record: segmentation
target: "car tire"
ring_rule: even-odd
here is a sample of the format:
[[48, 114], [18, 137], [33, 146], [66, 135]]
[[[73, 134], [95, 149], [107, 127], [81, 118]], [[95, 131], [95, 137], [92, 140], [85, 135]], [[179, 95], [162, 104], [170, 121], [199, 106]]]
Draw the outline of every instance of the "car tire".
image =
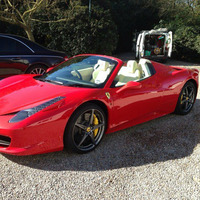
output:
[[[96, 147], [101, 141], [105, 132], [106, 128], [106, 118], [105, 113], [102, 108], [95, 104], [91, 103], [87, 103], [82, 106], [76, 111], [74, 113], [71, 117], [66, 128], [64, 136], [64, 144], [66, 148], [75, 152], [80, 153], [86, 153], [96, 148]], [[99, 127], [97, 128], [95, 130], [95, 127]]]
[[42, 74], [46, 73], [47, 67], [43, 65], [39, 64], [35, 64], [37, 65], [34, 65], [27, 70], [26, 73], [27, 74], [39, 74], [44, 75]]
[[175, 111], [176, 114], [185, 115], [189, 113], [192, 109], [196, 98], [197, 90], [197, 89], [194, 83], [190, 81], [186, 83], [182, 89], [180, 94], [178, 100]]

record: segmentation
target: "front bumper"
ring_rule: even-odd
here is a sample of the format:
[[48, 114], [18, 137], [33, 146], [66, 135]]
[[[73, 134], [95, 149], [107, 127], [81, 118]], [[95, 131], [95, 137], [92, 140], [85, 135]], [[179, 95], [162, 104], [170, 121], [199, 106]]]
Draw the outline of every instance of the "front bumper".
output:
[[0, 138], [1, 142], [0, 143], [0, 153], [3, 153], [15, 155], [29, 155], [45, 153], [62, 150], [64, 146], [63, 141], [63, 136], [66, 124], [66, 121], [61, 118], [48, 118], [32, 123], [28, 125], [22, 121], [23, 122], [17, 123], [10, 123], [8, 122], [11, 117], [9, 115], [5, 116], [0, 116]]

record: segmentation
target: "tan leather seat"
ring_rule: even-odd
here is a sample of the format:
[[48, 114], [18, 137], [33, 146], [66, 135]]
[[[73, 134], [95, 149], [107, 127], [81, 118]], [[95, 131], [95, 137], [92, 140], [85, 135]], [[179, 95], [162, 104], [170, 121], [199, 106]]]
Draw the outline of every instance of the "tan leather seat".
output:
[[110, 74], [111, 70], [109, 66], [109, 63], [105, 61], [101, 60], [98, 60], [98, 62], [94, 67], [94, 72], [92, 74], [92, 78], [91, 82], [93, 82], [97, 84], [100, 84], [104, 82], [109, 74]]
[[131, 60], [127, 62], [128, 74], [126, 75], [139, 79], [142, 77], [142, 70], [141, 65], [137, 64], [138, 63], [134, 60]]
[[121, 67], [123, 68], [119, 71], [118, 76], [118, 80], [119, 80], [117, 84], [115, 85], [118, 86], [123, 85], [130, 81], [136, 81], [141, 79], [142, 77], [142, 69], [140, 65], [139, 66], [135, 60], [131, 60], [127, 62], [127, 67]]

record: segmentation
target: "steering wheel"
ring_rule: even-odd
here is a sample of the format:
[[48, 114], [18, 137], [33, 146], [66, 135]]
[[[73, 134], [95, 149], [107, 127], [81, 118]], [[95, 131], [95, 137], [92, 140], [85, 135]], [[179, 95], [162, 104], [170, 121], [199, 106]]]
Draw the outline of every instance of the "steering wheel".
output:
[[78, 70], [74, 70], [78, 78], [82, 80], [82, 76]]

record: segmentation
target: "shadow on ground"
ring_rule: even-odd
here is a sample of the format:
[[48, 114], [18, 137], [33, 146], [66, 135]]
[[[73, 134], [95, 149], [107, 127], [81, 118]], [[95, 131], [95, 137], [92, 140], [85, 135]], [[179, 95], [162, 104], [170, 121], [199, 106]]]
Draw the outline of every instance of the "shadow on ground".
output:
[[200, 100], [197, 100], [195, 105], [191, 113], [185, 116], [180, 116], [173, 114], [124, 130], [105, 136], [102, 142], [95, 151], [83, 155], [70, 153], [64, 151], [40, 155], [17, 157], [18, 156], [3, 155], [8, 159], [21, 165], [43, 170], [54, 171], [63, 171], [67, 170], [76, 171], [92, 171], [116, 169], [125, 167], [140, 166], [148, 164], [183, 158], [191, 155], [197, 144], [200, 144], [200, 125], [199, 121], [200, 117]]

